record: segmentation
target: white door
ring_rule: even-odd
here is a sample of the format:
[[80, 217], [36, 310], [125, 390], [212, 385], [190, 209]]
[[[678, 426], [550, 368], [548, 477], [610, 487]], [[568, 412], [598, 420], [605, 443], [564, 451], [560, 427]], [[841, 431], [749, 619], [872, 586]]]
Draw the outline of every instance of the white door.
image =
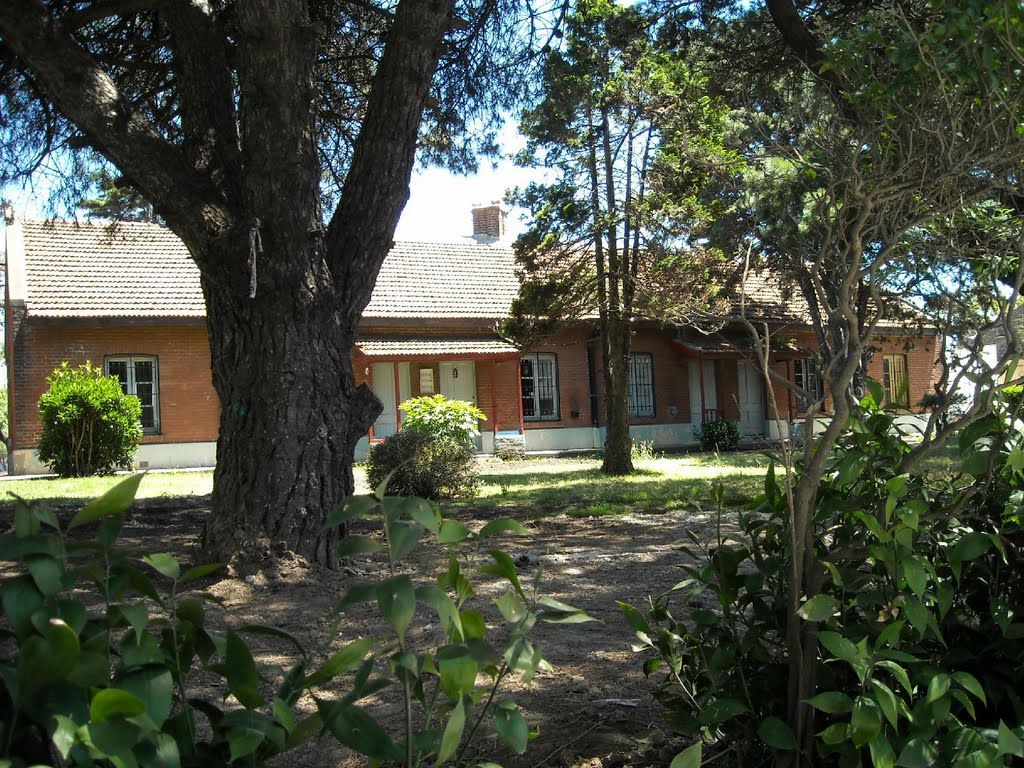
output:
[[371, 368], [372, 374], [372, 383], [371, 388], [374, 393], [383, 404], [383, 411], [374, 423], [373, 428], [374, 439], [382, 439], [388, 437], [397, 431], [397, 415], [394, 373], [393, 363], [374, 363]]
[[738, 404], [740, 415], [740, 430], [743, 435], [758, 435], [763, 433], [763, 427], [764, 416], [762, 390], [762, 379], [757, 366], [753, 361], [739, 360], [738, 364]]
[[440, 393], [449, 399], [466, 401], [476, 405], [475, 363], [471, 361], [461, 361], [457, 362], [440, 362]]
[[698, 361], [690, 360], [688, 370], [691, 423], [694, 427], [700, 426], [704, 420], [702, 409], [717, 409], [717, 404], [714, 365], [714, 361], [703, 361], [704, 372], [703, 376], [704, 396], [702, 402], [700, 385], [701, 385], [700, 365]]

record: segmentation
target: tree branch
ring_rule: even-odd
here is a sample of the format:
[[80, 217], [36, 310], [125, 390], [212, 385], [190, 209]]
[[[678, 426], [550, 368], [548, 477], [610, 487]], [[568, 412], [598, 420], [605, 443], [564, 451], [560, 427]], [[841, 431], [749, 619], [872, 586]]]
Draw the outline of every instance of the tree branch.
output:
[[207, 181], [190, 170], [183, 160], [180, 150], [169, 143], [144, 116], [132, 108], [112, 80], [86, 51], [73, 40], [39, 0], [5, 0], [0, 5], [0, 33], [11, 50], [32, 69], [40, 87], [60, 110], [72, 120], [95, 148], [108, 157], [154, 205], [161, 215], [185, 219], [198, 203], [204, 207], [207, 228], [224, 214], [221, 201]]

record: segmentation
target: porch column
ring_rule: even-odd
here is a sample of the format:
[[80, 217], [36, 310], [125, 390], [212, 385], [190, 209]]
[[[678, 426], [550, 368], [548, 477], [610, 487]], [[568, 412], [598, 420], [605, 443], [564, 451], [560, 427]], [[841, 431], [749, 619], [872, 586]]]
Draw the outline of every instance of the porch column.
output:
[[399, 362], [396, 360], [392, 362], [395, 398], [396, 420], [396, 432], [401, 429], [402, 421], [402, 415], [399, 407], [401, 399], [400, 381], [399, 372]]
[[698, 355], [699, 378], [701, 409], [701, 424], [703, 424], [706, 418], [705, 383], [704, 372], [704, 358], [702, 353]]
[[518, 430], [519, 434], [524, 434], [524, 419], [522, 393], [522, 381], [521, 372], [519, 368], [521, 364], [518, 360], [515, 360], [516, 366], [515, 375], [517, 386], [517, 400], [518, 422]]

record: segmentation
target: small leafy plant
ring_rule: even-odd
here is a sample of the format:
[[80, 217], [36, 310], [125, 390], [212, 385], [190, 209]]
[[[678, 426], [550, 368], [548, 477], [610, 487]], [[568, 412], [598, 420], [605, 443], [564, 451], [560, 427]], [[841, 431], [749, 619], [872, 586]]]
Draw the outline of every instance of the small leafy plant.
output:
[[[524, 590], [509, 555], [493, 548], [479, 572], [502, 577], [510, 587], [495, 603], [506, 624], [499, 647], [491, 644], [483, 614], [471, 606], [475, 593], [469, 574], [481, 543], [499, 533], [524, 531], [514, 520], [492, 520], [476, 536], [423, 500], [377, 494], [351, 498], [332, 515], [330, 526], [370, 515], [382, 522], [382, 537], [350, 536], [341, 541], [342, 555], [385, 551], [390, 568], [389, 578], [349, 589], [338, 603], [333, 629], [344, 628], [345, 611], [359, 602], [375, 604], [392, 637], [361, 637], [332, 650], [338, 631], [329, 633], [322, 648], [310, 652], [297, 638], [279, 628], [251, 624], [218, 631], [211, 626], [207, 611], [218, 599], [189, 589], [221, 566], [205, 565], [186, 570], [169, 554], [141, 554], [118, 546], [118, 537], [142, 475], [128, 478], [63, 524], [51, 510], [18, 502], [12, 532], [0, 536], [0, 559], [18, 564], [18, 574], [5, 578], [0, 589], [0, 762], [17, 767], [32, 765], [91, 766], [95, 765], [214, 768], [230, 764], [260, 766], [325, 731], [369, 759], [372, 766], [388, 759], [404, 766], [460, 764], [485, 725], [518, 752], [525, 750], [530, 733], [515, 702], [499, 695], [503, 683], [513, 674], [527, 680], [547, 663], [528, 636], [536, 621], [571, 622], [590, 620], [583, 612], [539, 594], [539, 576]], [[416, 584], [397, 565], [428, 532], [452, 550], [437, 582]], [[403, 732], [392, 736], [365, 710], [365, 699], [391, 685], [400, 688], [407, 715]], [[262, 634], [284, 640], [293, 650], [294, 662], [284, 670], [257, 664], [246, 638]], [[445, 638], [436, 649], [415, 648], [408, 640], [420, 605], [434, 612], [441, 621]], [[197, 675], [223, 680], [224, 700], [219, 703], [198, 696]], [[304, 696], [316, 706], [311, 714], [297, 706]]]
[[124, 394], [116, 377], [104, 375], [102, 368], [93, 366], [88, 362], [74, 369], [65, 361], [47, 379], [50, 388], [40, 397], [39, 408], [42, 432], [38, 448], [39, 459], [62, 477], [112, 473], [117, 469], [130, 467], [142, 435], [140, 403], [136, 397]]
[[703, 451], [708, 452], [724, 452], [737, 450], [740, 440], [740, 432], [737, 422], [722, 419], [715, 420], [706, 422], [695, 430], [695, 436], [698, 440]]
[[370, 486], [377, 486], [388, 478], [388, 489], [396, 495], [411, 496], [435, 500], [467, 497], [476, 494], [479, 484], [475, 452], [465, 444], [452, 438], [437, 438], [421, 432], [403, 429], [379, 443], [371, 446], [367, 462], [367, 475]]
[[479, 436], [478, 422], [486, 419], [486, 415], [478, 408], [471, 403], [459, 400], [450, 400], [441, 394], [430, 396], [424, 396], [404, 401], [399, 407], [403, 413], [402, 422], [403, 429], [426, 434], [438, 439], [451, 439], [466, 445], [472, 445], [475, 438]]
[[1024, 500], [1024, 438], [1012, 403], [963, 430], [957, 448], [961, 472], [953, 476], [902, 472], [903, 459], [912, 449], [876, 393], [867, 397], [833, 454], [815, 503], [813, 552], [820, 569], [817, 592], [805, 597], [796, 610], [812, 652], [804, 658], [815, 668], [817, 692], [807, 700], [817, 736], [812, 745], [798, 745], [785, 708], [789, 649], [784, 640], [788, 611], [786, 586], [793, 552], [784, 482], [771, 470], [766, 477], [764, 494], [739, 519], [739, 531], [706, 544], [693, 537], [683, 581], [651, 601], [648, 611], [621, 604], [639, 641], [634, 648], [650, 655], [643, 668], [650, 675], [661, 673], [657, 695], [668, 721], [681, 732], [749, 760], [770, 760], [797, 752], [814, 764], [894, 766], [1002, 766], [1024, 756], [1024, 648], [1021, 505]]

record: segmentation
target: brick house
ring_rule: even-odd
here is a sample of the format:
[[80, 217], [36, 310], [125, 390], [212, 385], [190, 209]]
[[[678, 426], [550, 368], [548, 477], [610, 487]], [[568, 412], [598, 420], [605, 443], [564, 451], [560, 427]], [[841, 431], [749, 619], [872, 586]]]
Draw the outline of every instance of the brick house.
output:
[[[88, 224], [22, 221], [7, 225], [6, 347], [8, 359], [12, 475], [43, 470], [34, 452], [41, 431], [36, 403], [46, 387], [45, 377], [63, 361], [101, 365], [142, 401], [144, 437], [136, 461], [141, 468], [201, 466], [214, 464], [220, 405], [212, 384], [204, 307], [197, 270], [176, 235], [155, 225], [125, 223], [113, 228]], [[521, 353], [494, 332], [518, 291], [512, 249], [499, 241], [504, 232], [504, 214], [494, 205], [474, 209], [474, 236], [455, 243], [397, 242], [383, 265], [372, 298], [363, 315], [353, 359], [358, 379], [371, 385], [385, 409], [357, 449], [357, 456], [401, 426], [399, 403], [411, 396], [436, 393], [473, 402], [485, 412], [480, 448], [492, 451], [496, 436], [521, 436], [530, 451], [599, 448], [603, 443], [598, 341], [593, 323], [579, 323], [539, 347]], [[710, 418], [735, 419], [748, 439], [778, 439], [801, 414], [801, 405], [786, 387], [766, 388], [740, 329], [728, 327], [710, 337], [689, 329], [641, 322], [634, 336], [629, 401], [634, 437], [664, 449], [694, 444], [694, 426]], [[802, 309], [776, 282], [757, 278], [746, 286], [748, 314], [769, 324], [776, 339], [770, 362], [778, 373], [813, 390], [818, 384], [813, 358], [814, 338]], [[933, 386], [936, 337], [893, 332], [882, 334], [868, 373], [885, 384], [890, 400], [909, 409]]]

